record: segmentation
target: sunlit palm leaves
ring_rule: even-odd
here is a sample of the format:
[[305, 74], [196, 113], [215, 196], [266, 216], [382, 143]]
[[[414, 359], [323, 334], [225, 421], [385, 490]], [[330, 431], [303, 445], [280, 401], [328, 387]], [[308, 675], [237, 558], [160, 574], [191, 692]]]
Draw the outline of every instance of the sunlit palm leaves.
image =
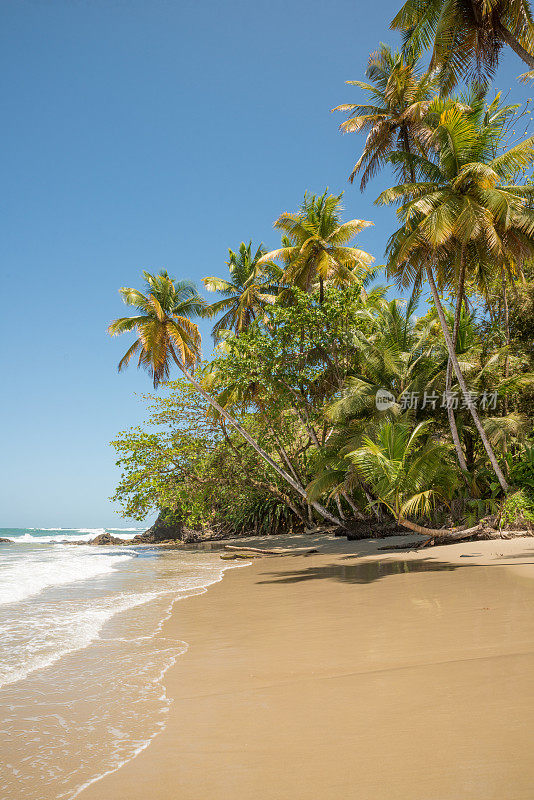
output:
[[492, 77], [498, 64], [500, 52], [504, 43], [508, 44], [530, 67], [534, 67], [534, 31], [529, 0], [407, 0], [392, 22], [390, 27], [404, 31], [405, 51], [409, 54], [418, 54], [427, 48], [432, 47], [431, 69], [439, 70], [439, 78], [443, 94], [450, 92], [460, 78], [473, 79], [483, 82]]
[[205, 316], [214, 317], [222, 314], [215, 324], [213, 330], [213, 336], [216, 341], [223, 330], [233, 330], [236, 334], [245, 331], [265, 306], [274, 303], [276, 287], [273, 278], [273, 270], [266, 264], [259, 264], [260, 259], [266, 252], [261, 244], [253, 254], [251, 241], [246, 245], [243, 241], [237, 253], [230, 249], [227, 264], [230, 275], [228, 280], [214, 277], [206, 277], [202, 279], [207, 289], [223, 295], [222, 299], [206, 307], [204, 312]]
[[162, 381], [168, 378], [172, 362], [190, 369], [200, 357], [200, 335], [197, 327], [190, 319], [202, 315], [206, 302], [199, 296], [194, 284], [188, 281], [173, 281], [164, 270], [158, 275], [142, 272], [146, 282], [145, 294], [135, 289], [124, 287], [119, 290], [125, 304], [142, 312], [136, 316], [116, 319], [108, 328], [108, 333], [113, 336], [134, 331], [138, 337], [130, 347], [119, 363], [119, 371], [125, 369], [134, 355], [138, 357], [137, 367], [146, 369], [151, 376], [155, 387]]
[[373, 438], [365, 437], [362, 446], [347, 455], [363, 479], [372, 487], [373, 493], [390, 511], [398, 519], [430, 514], [435, 499], [448, 499], [456, 485], [456, 476], [449, 460], [448, 447], [429, 436], [429, 423], [421, 423], [413, 429], [409, 422], [384, 420], [379, 426]]
[[[349, 178], [351, 182], [361, 173], [360, 190], [364, 189], [368, 182], [387, 163], [390, 152], [401, 149], [411, 153], [427, 153], [431, 131], [424, 115], [436, 85], [435, 78], [417, 68], [416, 61], [391, 50], [389, 46], [382, 44], [379, 50], [371, 54], [366, 72], [369, 82], [347, 81], [348, 84], [362, 89], [368, 96], [367, 103], [338, 105], [333, 111], [347, 112], [348, 119], [339, 126], [342, 132], [359, 132], [367, 135], [364, 149]], [[398, 177], [406, 181], [410, 172], [409, 165], [400, 165]]]
[[356, 219], [343, 223], [341, 217], [341, 195], [328, 195], [326, 190], [321, 196], [306, 193], [298, 213], [282, 213], [274, 225], [287, 236], [285, 247], [264, 254], [258, 263], [263, 264], [269, 261], [281, 261], [285, 267], [282, 278], [283, 282], [308, 292], [327, 281], [337, 285], [349, 284], [366, 278], [374, 258], [367, 252], [347, 245], [358, 233], [374, 223]]
[[459, 251], [462, 249], [473, 276], [488, 265], [505, 268], [512, 273], [525, 259], [534, 255], [534, 213], [530, 205], [534, 192], [533, 186], [514, 184], [514, 177], [534, 163], [534, 138], [530, 138], [510, 149], [498, 154], [502, 130], [498, 113], [481, 118], [480, 111], [467, 113], [457, 104], [448, 102], [438, 114], [433, 140], [437, 155], [436, 160], [396, 152], [390, 160], [409, 162], [417, 173], [418, 181], [395, 186], [383, 192], [377, 200], [378, 204], [398, 203], [398, 215], [403, 224], [391, 238], [388, 246], [389, 270], [401, 286], [417, 283], [430, 259], [437, 267], [441, 285], [453, 284]]

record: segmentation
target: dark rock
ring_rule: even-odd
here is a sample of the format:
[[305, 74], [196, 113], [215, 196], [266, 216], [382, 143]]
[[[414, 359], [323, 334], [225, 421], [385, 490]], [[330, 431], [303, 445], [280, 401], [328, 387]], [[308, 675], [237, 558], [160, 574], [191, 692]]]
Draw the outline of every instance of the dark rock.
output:
[[0, 536], [0, 543], [13, 543], [13, 540], [6, 538], [1, 538]]
[[185, 541], [184, 536], [184, 530], [183, 522], [176, 513], [169, 509], [166, 509], [161, 511], [156, 521], [145, 533], [134, 536], [132, 542], [138, 544], [150, 544], [166, 542]]
[[112, 536], [108, 533], [103, 533], [91, 540], [88, 544], [97, 546], [104, 545], [124, 545], [125, 543], [122, 539]]

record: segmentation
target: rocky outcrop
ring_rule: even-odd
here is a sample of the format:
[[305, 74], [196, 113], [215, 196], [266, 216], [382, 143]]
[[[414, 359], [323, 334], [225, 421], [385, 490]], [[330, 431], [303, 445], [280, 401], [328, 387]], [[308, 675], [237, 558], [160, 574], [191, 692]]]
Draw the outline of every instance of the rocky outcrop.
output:
[[115, 537], [108, 533], [104, 533], [97, 536], [88, 543], [91, 545], [99, 546], [104, 545], [124, 545], [125, 543], [121, 538]]
[[171, 541], [187, 541], [184, 535], [185, 530], [181, 518], [174, 512], [169, 509], [162, 510], [155, 522], [145, 533], [136, 535], [133, 539], [131, 543], [142, 544], [153, 544]]
[[13, 543], [13, 540], [6, 538], [1, 538], [0, 536], [0, 543]]

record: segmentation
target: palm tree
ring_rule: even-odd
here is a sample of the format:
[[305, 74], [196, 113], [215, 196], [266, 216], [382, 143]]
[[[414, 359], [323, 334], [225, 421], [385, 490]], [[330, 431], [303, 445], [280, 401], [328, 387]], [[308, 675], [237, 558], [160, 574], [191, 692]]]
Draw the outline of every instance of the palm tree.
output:
[[169, 377], [171, 359], [184, 371], [193, 367], [200, 356], [201, 338], [197, 326], [190, 320], [202, 316], [206, 303], [198, 294], [195, 285], [188, 281], [173, 282], [166, 271], [161, 271], [159, 275], [152, 275], [144, 270], [143, 275], [145, 282], [145, 294], [135, 289], [123, 287], [119, 291], [125, 304], [139, 310], [140, 315], [116, 319], [108, 328], [108, 333], [113, 336], [133, 331], [137, 332], [138, 337], [119, 362], [118, 368], [120, 372], [128, 366], [132, 357], [138, 354], [138, 368], [145, 368], [152, 377], [154, 388]]
[[282, 281], [310, 293], [319, 283], [321, 303], [323, 299], [324, 282], [329, 281], [338, 285], [349, 284], [364, 278], [375, 258], [362, 250], [346, 245], [361, 231], [374, 223], [356, 219], [343, 223], [341, 219], [341, 200], [343, 195], [327, 195], [328, 189], [320, 196], [306, 193], [298, 213], [282, 213], [273, 226], [283, 231], [288, 240], [284, 247], [265, 254], [259, 260], [259, 264], [279, 260], [286, 265]]
[[[347, 80], [347, 84], [363, 89], [368, 95], [367, 104], [342, 104], [331, 110], [346, 112], [349, 118], [340, 125], [341, 132], [361, 132], [367, 134], [364, 149], [348, 180], [352, 183], [358, 173], [362, 172], [360, 187], [362, 192], [368, 182], [387, 162], [390, 153], [395, 150], [418, 153], [427, 153], [431, 132], [424, 115], [436, 84], [435, 78], [418, 70], [416, 59], [407, 58], [404, 54], [392, 51], [388, 45], [381, 44], [379, 50], [371, 54], [366, 72], [369, 82]], [[399, 177], [405, 180], [412, 176], [406, 173], [405, 165], [401, 165]]]
[[429, 422], [422, 422], [413, 429], [406, 420], [398, 421], [384, 420], [379, 426], [375, 438], [365, 437], [362, 446], [348, 454], [356, 469], [370, 486], [381, 504], [385, 505], [399, 523], [407, 528], [432, 537], [447, 535], [450, 531], [442, 529], [433, 529], [422, 526], [407, 518], [413, 516], [428, 515], [436, 499], [447, 500], [451, 495], [456, 483], [455, 473], [449, 462], [447, 446], [427, 436]]
[[433, 46], [430, 70], [439, 70], [443, 94], [449, 93], [461, 77], [476, 78], [483, 83], [493, 75], [497, 66], [501, 49], [506, 42], [532, 70], [534, 66], [534, 29], [529, 0], [442, 0], [407, 0], [391, 24], [391, 28], [403, 30], [405, 39], [405, 49], [410, 53], [417, 53], [429, 46]]
[[230, 280], [213, 277], [206, 277], [202, 280], [207, 289], [224, 295], [224, 298], [206, 307], [203, 315], [213, 317], [223, 313], [222, 317], [214, 324], [213, 336], [216, 341], [223, 330], [232, 330], [238, 334], [248, 329], [251, 323], [266, 305], [274, 302], [275, 298], [273, 280], [272, 276], [266, 272], [265, 266], [259, 265], [259, 260], [266, 252], [261, 243], [253, 254], [251, 240], [247, 245], [242, 242], [237, 253], [229, 249], [229, 260], [226, 262], [230, 273]]
[[[155, 387], [168, 377], [171, 364], [175, 364], [203, 398], [234, 428], [266, 463], [298, 493], [307, 500], [305, 491], [299, 483], [269, 456], [238, 421], [209, 394], [191, 372], [200, 357], [201, 336], [196, 325], [191, 319], [202, 315], [206, 304], [198, 294], [193, 284], [187, 281], [175, 282], [163, 270], [158, 276], [143, 272], [146, 283], [145, 294], [132, 288], [123, 288], [119, 290], [125, 304], [135, 308], [142, 313], [136, 316], [119, 318], [110, 324], [107, 332], [113, 336], [135, 331], [138, 337], [118, 364], [119, 372], [126, 367], [134, 354], [139, 354], [138, 366], [147, 370], [151, 376]], [[315, 501], [313, 506], [321, 516], [336, 525], [343, 527], [342, 522]]]
[[[367, 489], [348, 455], [362, 445], [364, 437], [369, 435], [385, 419], [398, 419], [402, 412], [402, 396], [422, 396], [427, 390], [430, 395], [443, 374], [444, 360], [436, 339], [434, 322], [416, 319], [414, 314], [419, 298], [416, 294], [405, 304], [398, 300], [387, 302], [373, 310], [367, 308], [362, 316], [362, 325], [353, 329], [352, 360], [351, 374], [346, 381], [342, 396], [332, 399], [326, 408], [326, 418], [332, 427], [327, 442], [314, 462], [314, 478], [307, 488], [309, 497], [316, 498], [326, 491], [345, 492], [362, 510], [370, 499], [366, 494]], [[390, 403], [382, 408], [376, 400], [386, 390]]]
[[468, 407], [503, 491], [507, 491], [508, 487], [468, 392], [457, 358], [454, 345], [441, 302], [434, 273], [435, 265], [440, 286], [462, 286], [466, 271], [481, 263], [493, 263], [493, 269], [512, 269], [534, 255], [534, 212], [529, 208], [534, 191], [532, 187], [513, 185], [512, 176], [534, 162], [533, 137], [495, 156], [499, 136], [498, 125], [479, 126], [476, 119], [450, 104], [442, 113], [434, 135], [437, 152], [437, 164], [422, 156], [409, 156], [405, 153], [394, 154], [391, 158], [408, 160], [413, 164], [421, 178], [419, 182], [399, 185], [382, 193], [376, 202], [381, 204], [400, 203], [398, 214], [403, 224], [391, 238], [388, 247], [389, 260], [388, 269], [400, 285], [419, 284], [426, 274], [453, 368]]

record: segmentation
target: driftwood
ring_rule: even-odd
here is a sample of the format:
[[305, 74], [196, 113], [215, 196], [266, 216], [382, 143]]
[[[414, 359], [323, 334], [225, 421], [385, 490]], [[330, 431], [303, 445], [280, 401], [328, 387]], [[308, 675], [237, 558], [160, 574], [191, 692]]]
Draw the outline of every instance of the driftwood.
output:
[[452, 531], [452, 530], [438, 536], [432, 536], [422, 541], [414, 541], [403, 544], [386, 546], [377, 548], [379, 550], [402, 550], [419, 549], [431, 546], [436, 546], [456, 543], [456, 542], [468, 539], [479, 540], [504, 539], [510, 539], [520, 537], [533, 537], [533, 530], [499, 530], [493, 529], [483, 526], [477, 526], [466, 530]]
[[318, 552], [317, 548], [281, 548], [265, 549], [242, 546], [225, 545], [226, 550], [234, 551], [240, 554], [246, 554], [247, 553], [261, 555], [280, 555], [303, 554], [309, 554]]
[[256, 553], [232, 552], [220, 554], [220, 558], [224, 560], [232, 560], [239, 559], [248, 560], [256, 558], [261, 558], [263, 555]]

